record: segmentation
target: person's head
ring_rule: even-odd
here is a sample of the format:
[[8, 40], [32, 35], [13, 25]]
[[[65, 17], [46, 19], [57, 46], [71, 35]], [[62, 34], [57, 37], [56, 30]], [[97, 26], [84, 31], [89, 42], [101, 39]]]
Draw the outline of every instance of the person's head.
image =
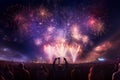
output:
[[89, 70], [89, 72], [92, 72], [94, 68], [94, 66], [91, 66]]
[[58, 70], [63, 70], [63, 67], [60, 63], [58, 66]]
[[40, 67], [40, 70], [43, 70], [44, 68], [44, 66], [42, 64]]
[[120, 63], [118, 63], [118, 70], [120, 70]]
[[18, 66], [19, 69], [24, 69], [24, 64], [22, 63], [21, 62]]
[[0, 76], [0, 80], [5, 80], [5, 79], [1, 74]]
[[9, 65], [6, 65], [5, 68], [6, 71], [9, 71], [10, 69]]

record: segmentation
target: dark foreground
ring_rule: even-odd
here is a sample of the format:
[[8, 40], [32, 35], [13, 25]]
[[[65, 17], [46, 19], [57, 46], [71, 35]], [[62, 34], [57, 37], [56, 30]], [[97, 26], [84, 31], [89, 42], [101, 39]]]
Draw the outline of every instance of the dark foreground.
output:
[[0, 64], [0, 80], [112, 80], [112, 76], [113, 72], [117, 71], [117, 62], [112, 62], [96, 63], [79, 64], [67, 64], [67, 65], [49, 64], [32, 63], [24, 63], [24, 65], [17, 62], [9, 62], [1, 61]]

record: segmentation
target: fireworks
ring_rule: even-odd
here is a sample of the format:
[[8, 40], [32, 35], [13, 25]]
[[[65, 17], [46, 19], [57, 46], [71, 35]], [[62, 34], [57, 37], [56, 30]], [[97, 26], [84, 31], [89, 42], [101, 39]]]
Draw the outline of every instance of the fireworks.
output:
[[51, 26], [47, 28], [47, 31], [50, 33], [52, 33], [55, 28], [56, 27]]
[[[23, 36], [27, 34], [29, 36], [33, 39], [34, 44], [40, 48], [45, 56], [47, 60], [50, 63], [52, 63], [55, 57], [65, 57], [71, 62], [75, 63], [77, 59], [79, 60], [78, 56], [81, 56], [83, 53], [83, 49], [85, 49], [85, 46], [83, 45], [88, 45], [91, 40], [89, 35], [88, 32], [92, 31], [93, 34], [98, 34], [102, 32], [104, 30], [103, 23], [102, 21], [94, 17], [86, 18], [91, 15], [86, 14], [83, 12], [84, 15], [77, 15], [80, 13], [78, 12], [73, 13], [73, 12], [66, 9], [64, 12], [60, 11], [60, 13], [63, 13], [60, 18], [58, 18], [59, 14], [55, 14], [56, 10], [53, 9], [52, 11], [44, 7], [41, 7], [34, 10], [31, 10], [31, 12], [28, 12], [27, 15], [23, 13], [20, 13], [15, 16], [15, 19], [14, 19], [17, 24], [19, 28], [19, 32], [21, 32], [24, 34]], [[109, 44], [105, 44], [103, 45], [98, 46], [93, 50], [96, 52], [107, 50], [105, 46]], [[66, 17], [66, 16], [70, 16], [71, 17]], [[39, 47], [40, 45], [42, 47]]]
[[102, 33], [104, 29], [103, 25], [105, 25], [98, 19], [96, 19], [92, 17], [88, 20], [88, 24], [90, 28], [94, 33], [95, 34], [101, 34]]
[[73, 25], [71, 30], [72, 36], [74, 39], [79, 40], [80, 40], [81, 36], [80, 32], [79, 34], [79, 29], [77, 28], [79, 28], [77, 24]]
[[[44, 50], [46, 54], [47, 54], [51, 64], [51, 62], [52, 62], [55, 57], [65, 57], [70, 59], [68, 60], [72, 60], [73, 64], [75, 62], [78, 55], [78, 52], [82, 53], [82, 48], [80, 47], [81, 46], [75, 43], [70, 45], [65, 42], [63, 43], [55, 43], [52, 45], [49, 44], [44, 46]], [[67, 56], [68, 55], [70, 56]]]
[[42, 45], [42, 40], [39, 38], [38, 38], [34, 40], [35, 44], [39, 46], [41, 43]]
[[[69, 51], [72, 57], [72, 61], [75, 62], [78, 54], [78, 52], [82, 53], [82, 49], [81, 46], [75, 43], [75, 44], [69, 47]], [[79, 53], [79, 55], [80, 55], [80, 54]]]
[[48, 11], [45, 9], [44, 8], [40, 8], [38, 11], [40, 17], [48, 17]]
[[39, 7], [37, 11], [36, 9], [37, 16], [41, 22], [44, 22], [50, 18], [48, 17], [51, 17], [52, 16], [50, 12], [48, 11], [49, 10], [43, 7], [40, 7], [40, 9]]

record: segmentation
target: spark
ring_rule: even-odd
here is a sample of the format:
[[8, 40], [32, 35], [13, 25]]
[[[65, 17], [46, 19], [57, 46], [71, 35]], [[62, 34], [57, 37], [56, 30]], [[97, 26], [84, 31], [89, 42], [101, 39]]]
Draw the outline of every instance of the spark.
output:
[[34, 40], [35, 44], [37, 45], [41, 45], [42, 44], [42, 40], [39, 38], [38, 38]]
[[48, 11], [49, 10], [43, 7], [40, 7], [37, 12], [39, 17], [43, 20], [46, 19], [48, 19], [51, 15], [52, 14]]
[[47, 29], [48, 32], [51, 33], [54, 31], [55, 27], [51, 26], [50, 25]]

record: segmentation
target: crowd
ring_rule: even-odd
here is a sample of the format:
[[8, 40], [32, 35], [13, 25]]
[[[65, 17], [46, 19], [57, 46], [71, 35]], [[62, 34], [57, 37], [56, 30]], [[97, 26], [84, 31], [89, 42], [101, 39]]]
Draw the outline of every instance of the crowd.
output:
[[109, 63], [99, 64], [100, 63], [94, 64], [69, 64], [66, 59], [65, 57], [64, 60], [64, 64], [61, 64], [60, 62], [60, 58], [55, 58], [54, 62], [52, 63], [54, 64], [43, 64], [27, 63], [23, 63], [7, 62], [0, 62], [0, 80], [120, 80], [120, 63], [118, 66], [117, 64], [119, 63], [115, 63], [107, 64]]

